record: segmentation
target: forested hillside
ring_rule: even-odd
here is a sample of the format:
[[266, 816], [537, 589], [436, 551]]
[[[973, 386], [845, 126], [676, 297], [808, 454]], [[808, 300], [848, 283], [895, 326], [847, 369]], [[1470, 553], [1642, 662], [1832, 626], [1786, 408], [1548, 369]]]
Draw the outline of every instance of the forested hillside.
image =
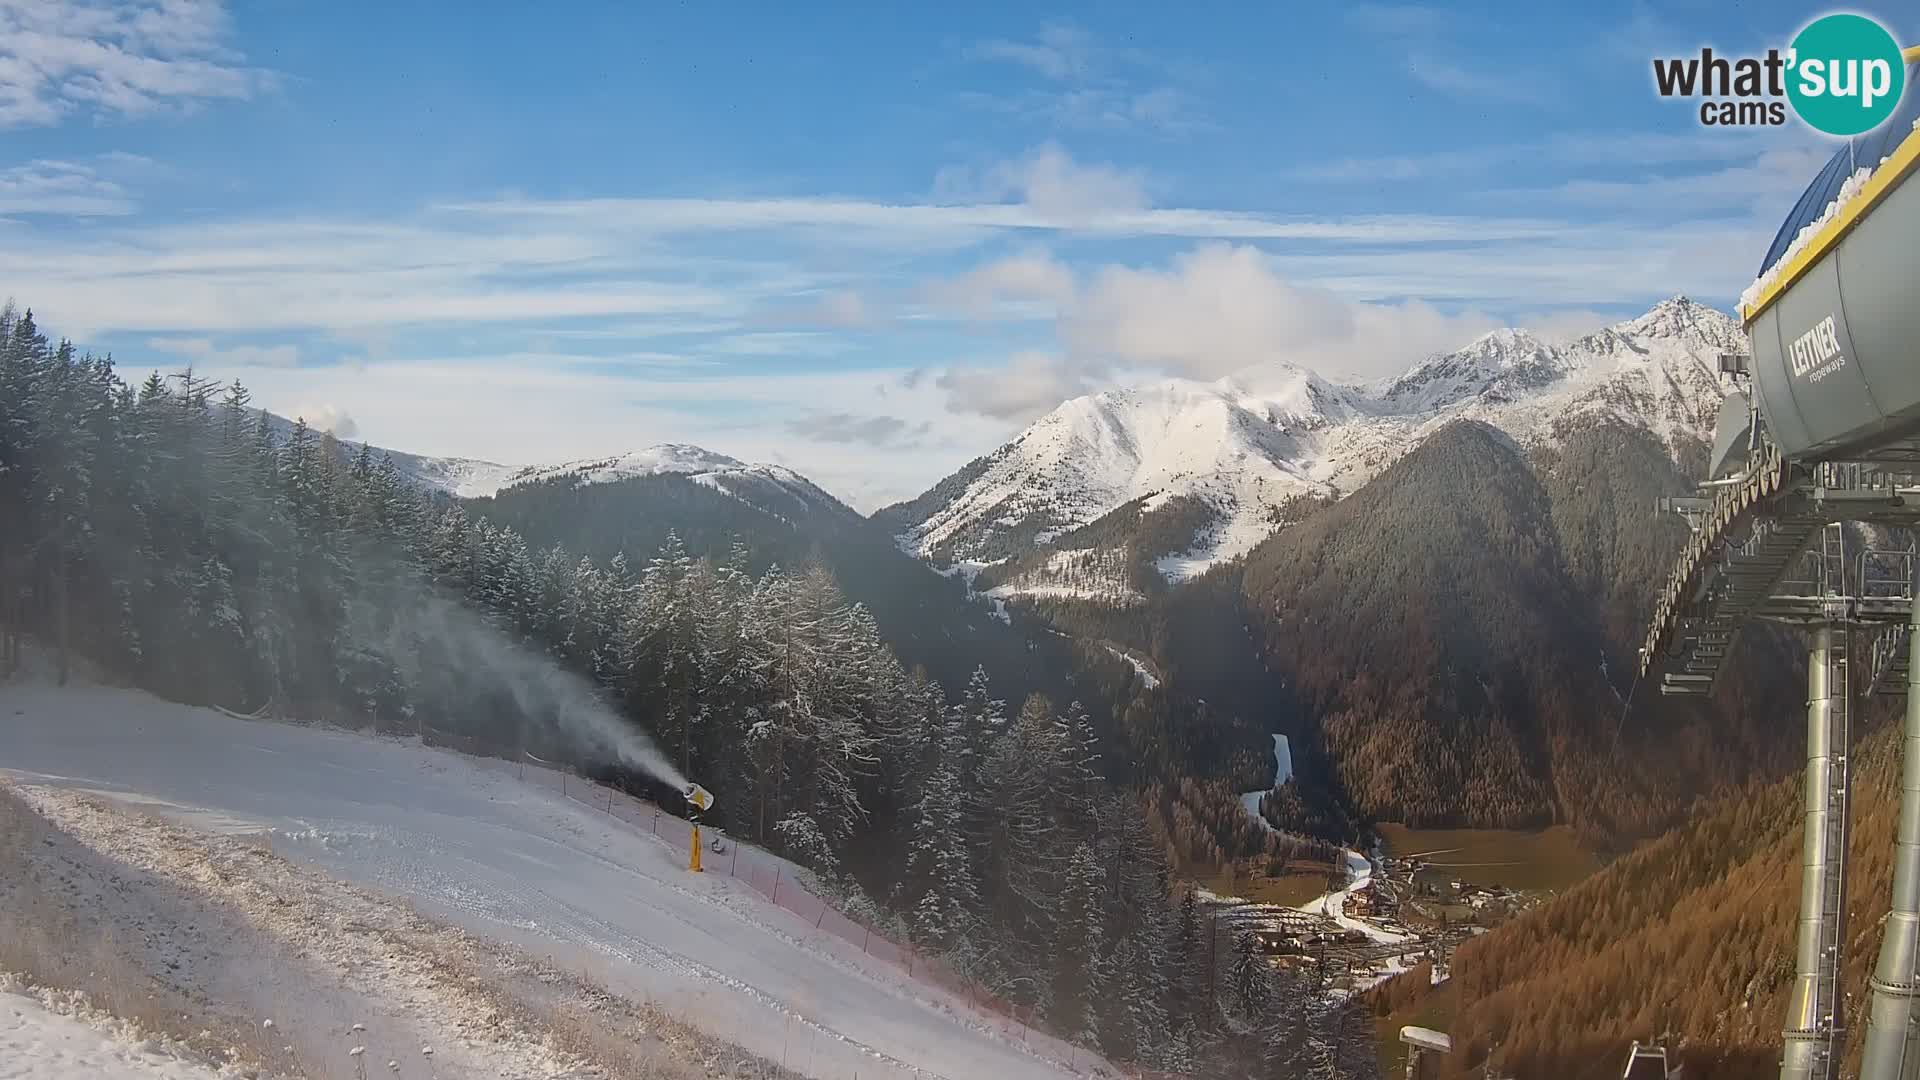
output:
[[827, 568], [846, 595], [870, 611], [888, 645], [908, 668], [921, 668], [951, 693], [962, 690], [975, 667], [988, 665], [1005, 694], [1015, 698], [1039, 691], [1061, 699], [1078, 696], [1113, 706], [1125, 699], [1118, 679], [1104, 686], [1087, 677], [1057, 636], [1009, 625], [995, 618], [986, 603], [969, 600], [963, 580], [942, 576], [898, 549], [888, 535], [840, 504], [826, 499], [803, 503], [780, 491], [749, 501], [681, 475], [667, 474], [590, 484], [568, 476], [512, 486], [467, 504], [473, 512], [515, 532], [538, 548], [557, 544], [605, 563], [619, 555], [632, 563], [652, 556], [673, 532], [692, 555], [726, 560], [737, 546], [743, 567], [759, 573], [776, 566], [791, 569], [814, 565]]
[[1143, 734], [1168, 740], [1171, 717], [1147, 708], [1116, 717], [1036, 696], [1004, 705], [984, 668], [956, 695], [900, 665], [865, 607], [847, 602], [823, 566], [755, 570], [751, 555], [696, 559], [673, 534], [643, 566], [546, 547], [402, 480], [394, 465], [363, 450], [348, 461], [302, 424], [280, 441], [238, 385], [217, 390], [188, 374], [126, 386], [108, 360], [49, 343], [30, 318], [6, 309], [0, 323], [0, 586], [7, 660], [27, 633], [94, 661], [116, 676], [174, 699], [408, 733], [428, 727], [503, 747], [531, 747], [632, 784], [580, 722], [604, 713], [625, 730], [651, 735], [671, 762], [723, 793], [724, 822], [731, 830], [807, 864], [854, 905], [884, 908], [915, 941], [946, 955], [1004, 997], [1037, 1007], [1053, 1027], [1119, 1057], [1214, 1075], [1256, 1075], [1278, 1060], [1329, 1075], [1341, 1056], [1369, 1057], [1310, 979], [1243, 965], [1202, 937], [1191, 901], [1172, 897], [1164, 792], [1149, 813], [1125, 755]]
[[[1685, 441], [1677, 464], [1666, 444], [1642, 427], [1584, 420], [1531, 447], [1477, 421], [1452, 423], [1343, 501], [1300, 500], [1284, 514], [1280, 530], [1246, 557], [1135, 603], [1116, 605], [1093, 598], [1033, 597], [1017, 605], [1075, 636], [1123, 645], [1152, 656], [1171, 691], [1205, 699], [1210, 711], [1291, 736], [1302, 813], [1283, 823], [1341, 830], [1348, 815], [1429, 825], [1525, 826], [1569, 822], [1591, 843], [1619, 848], [1673, 825], [1696, 797], [1757, 776], [1777, 776], [1795, 764], [1796, 653], [1764, 628], [1748, 634], [1718, 697], [1708, 702], [1669, 700], [1634, 685], [1635, 655], [1653, 595], [1687, 534], [1683, 521], [1654, 511], [1656, 498], [1692, 490], [1685, 471], [1704, 451]], [[1221, 764], [1243, 781], [1255, 764], [1251, 754]]]
[[[1684, 1038], [1689, 1075], [1713, 1080], [1775, 1076], [1791, 979], [1801, 850], [1801, 776], [1742, 785], [1695, 810], [1684, 826], [1643, 845], [1574, 889], [1515, 921], [1461, 947], [1453, 969], [1459, 1000], [1451, 1067], [1456, 1075], [1470, 1074], [1494, 1047], [1507, 1075], [1596, 1080], [1616, 1075], [1630, 1039], [1650, 1039], [1668, 1030]], [[1843, 986], [1848, 989], [1849, 1074], [1857, 1072], [1867, 999], [1865, 982], [1879, 947], [1881, 922], [1888, 908], [1900, 765], [1897, 724], [1887, 724], [1884, 715], [1855, 751], [1854, 828], [1849, 848], [1848, 938]]]

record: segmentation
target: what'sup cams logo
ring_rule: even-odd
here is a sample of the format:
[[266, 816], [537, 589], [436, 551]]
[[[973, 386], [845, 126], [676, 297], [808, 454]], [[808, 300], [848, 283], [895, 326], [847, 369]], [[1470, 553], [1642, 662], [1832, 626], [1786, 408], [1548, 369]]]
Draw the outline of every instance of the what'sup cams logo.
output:
[[1864, 16], [1843, 13], [1824, 16], [1804, 27], [1785, 51], [1770, 48], [1764, 56], [1724, 57], [1705, 47], [1698, 56], [1653, 59], [1654, 80], [1661, 98], [1700, 98], [1699, 121], [1706, 126], [1778, 126], [1786, 123], [1788, 107], [1812, 128], [1833, 136], [1853, 136], [1872, 130], [1891, 116], [1905, 91], [1906, 69], [1899, 43], [1882, 25]]

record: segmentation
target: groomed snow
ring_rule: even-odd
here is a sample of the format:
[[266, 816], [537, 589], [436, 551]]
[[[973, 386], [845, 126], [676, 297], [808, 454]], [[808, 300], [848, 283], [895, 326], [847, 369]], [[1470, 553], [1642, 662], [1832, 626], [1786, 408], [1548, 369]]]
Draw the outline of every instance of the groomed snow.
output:
[[963, 1003], [827, 934], [722, 873], [691, 875], [684, 870], [684, 852], [550, 790], [517, 779], [513, 767], [398, 740], [233, 718], [119, 689], [0, 686], [0, 770], [22, 784], [87, 790], [202, 829], [263, 834], [279, 854], [412, 901], [424, 912], [596, 978], [618, 994], [657, 1002], [722, 1038], [816, 1077], [1057, 1077], [1067, 1073], [982, 1028]]
[[19, 992], [0, 992], [0, 1080], [216, 1080], [223, 1074], [198, 1063], [181, 1060], [161, 1050], [150, 1041], [136, 1042], [73, 1017], [51, 1010], [34, 996]]

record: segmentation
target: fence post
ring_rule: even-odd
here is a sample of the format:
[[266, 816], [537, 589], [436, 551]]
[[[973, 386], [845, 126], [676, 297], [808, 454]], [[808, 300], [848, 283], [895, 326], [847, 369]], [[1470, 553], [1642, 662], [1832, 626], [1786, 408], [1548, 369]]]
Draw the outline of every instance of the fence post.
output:
[[736, 876], [737, 862], [739, 849], [737, 839], [733, 846], [732, 854], [729, 871], [730, 877]]
[[653, 813], [652, 828], [653, 835], [657, 836], [659, 815], [659, 810], [656, 806]]
[[774, 887], [772, 898], [772, 902], [777, 905], [778, 901], [778, 893], [781, 873], [783, 868], [776, 867], [776, 881]]
[[862, 948], [864, 953], [867, 953], [871, 935], [871, 927], [864, 927], [864, 932]]
[[613, 789], [610, 786], [607, 791], [607, 798], [606, 811], [610, 817], [611, 815], [611, 805], [613, 793]]

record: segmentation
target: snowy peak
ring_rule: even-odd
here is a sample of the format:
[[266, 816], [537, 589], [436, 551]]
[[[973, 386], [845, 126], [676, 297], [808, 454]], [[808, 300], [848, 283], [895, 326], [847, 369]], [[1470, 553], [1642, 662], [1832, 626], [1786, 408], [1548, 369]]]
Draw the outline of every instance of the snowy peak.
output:
[[1265, 510], [1291, 496], [1320, 493], [1325, 487], [1301, 469], [1303, 433], [1331, 426], [1355, 414], [1352, 404], [1338, 389], [1308, 372], [1260, 372], [1281, 395], [1268, 400], [1237, 380], [1203, 383], [1180, 380], [1102, 392], [1066, 401], [993, 454], [967, 467], [965, 483], [950, 485], [951, 495], [881, 512], [882, 519], [903, 526], [902, 545], [923, 556], [991, 561], [1025, 553], [1093, 522], [1124, 504], [1145, 499], [1144, 512], [1152, 512], [1178, 496], [1190, 499], [1206, 520], [1184, 565], [1192, 573], [1214, 560], [1242, 554], [1266, 535]]
[[788, 522], [819, 512], [850, 519], [859, 517], [850, 508], [803, 476], [783, 466], [749, 463], [690, 444], [666, 443], [607, 457], [525, 467], [505, 477], [489, 495], [507, 488], [546, 481], [569, 481], [582, 484], [601, 484], [654, 476], [677, 476], [753, 506]]
[[[417, 486], [461, 498], [490, 494], [498, 489], [515, 470], [511, 466], [475, 459], [421, 455], [370, 445], [374, 457], [389, 457], [401, 476]], [[264, 415], [275, 438], [284, 443], [290, 436], [297, 422], [279, 415], [258, 410], [249, 410], [256, 415]], [[350, 460], [358, 454], [364, 443], [356, 440], [338, 439], [343, 459]]]
[[1643, 314], [1562, 345], [1515, 327], [1490, 331], [1459, 349], [1427, 357], [1402, 375], [1365, 389], [1334, 383], [1303, 367], [1284, 363], [1263, 364], [1210, 384], [1178, 380], [1108, 391], [1068, 400], [987, 457], [978, 459], [913, 501], [880, 512], [906, 549], [924, 557], [981, 566], [998, 564], [996, 593], [1053, 595], [1078, 585], [1093, 566], [1125, 568], [1143, 559], [1176, 582], [1250, 549], [1287, 518], [1297, 497], [1334, 498], [1358, 488], [1454, 418], [1483, 420], [1523, 445], [1554, 441], [1594, 423], [1619, 423], [1648, 430], [1676, 451], [1688, 440], [1708, 439], [1723, 391], [1715, 354], [1744, 348], [1744, 336], [1732, 317], [1678, 295]]
[[1697, 303], [1682, 294], [1662, 302], [1641, 317], [1618, 324], [1611, 329], [1627, 337], [1656, 339], [1703, 347], [1729, 349], [1744, 348], [1746, 341], [1738, 323], [1731, 317], [1710, 307]]
[[1248, 412], [1264, 416], [1268, 422], [1285, 430], [1315, 430], [1354, 419], [1367, 411], [1364, 395], [1354, 388], [1338, 385], [1307, 369], [1290, 363], [1273, 363], [1245, 370], [1213, 384]]
[[1406, 413], [1432, 411], [1475, 398], [1510, 400], [1549, 385], [1566, 375], [1569, 368], [1550, 346], [1524, 329], [1500, 328], [1483, 335], [1461, 349], [1432, 356], [1384, 386], [1380, 397], [1389, 412]]
[[588, 483], [604, 483], [635, 477], [665, 474], [697, 474], [748, 468], [742, 461], [692, 445], [668, 443], [604, 458], [586, 459], [547, 465], [529, 466], [519, 470], [506, 479], [505, 486], [573, 475]]

